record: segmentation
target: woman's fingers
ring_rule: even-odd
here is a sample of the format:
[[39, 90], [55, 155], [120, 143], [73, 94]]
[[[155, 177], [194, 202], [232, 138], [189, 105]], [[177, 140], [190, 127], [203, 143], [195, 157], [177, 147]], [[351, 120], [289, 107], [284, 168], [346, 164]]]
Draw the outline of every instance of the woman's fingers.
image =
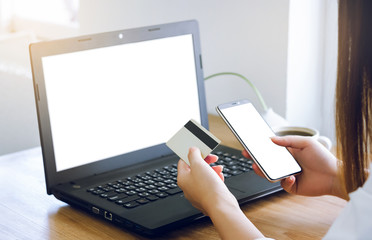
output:
[[295, 194], [296, 192], [296, 178], [295, 176], [291, 176], [289, 177], [288, 177], [282, 180], [281, 183], [282, 188], [289, 193], [291, 193]]
[[215, 166], [212, 166], [212, 168], [218, 175], [221, 179], [223, 181], [224, 181], [224, 177], [222, 172], [223, 170], [223, 166], [219, 165]]
[[257, 165], [258, 164], [253, 163], [255, 164], [252, 164], [252, 168], [257, 175], [261, 177], [266, 177], [264, 175], [260, 169]]
[[218, 156], [211, 154], [210, 154], [203, 160], [209, 164], [214, 163], [218, 160]]
[[242, 153], [245, 158], [252, 159], [249, 153], [244, 149], [242, 152]]

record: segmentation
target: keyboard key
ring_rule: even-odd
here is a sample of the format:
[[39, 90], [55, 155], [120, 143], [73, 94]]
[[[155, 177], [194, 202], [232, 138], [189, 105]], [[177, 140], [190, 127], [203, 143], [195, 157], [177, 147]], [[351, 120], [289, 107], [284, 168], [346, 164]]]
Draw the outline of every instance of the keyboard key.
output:
[[136, 186], [132, 185], [128, 186], [126, 186], [125, 189], [128, 190], [132, 190], [136, 189]]
[[178, 188], [174, 188], [167, 191], [165, 192], [167, 193], [171, 195], [172, 195], [182, 192], [182, 190], [181, 189], [177, 187]]
[[142, 179], [143, 180], [148, 180], [152, 178], [145, 173], [143, 174], [139, 174], [135, 177]]
[[235, 170], [231, 172], [230, 173], [235, 176], [238, 175], [242, 174], [243, 172], [239, 170]]
[[107, 192], [109, 192], [115, 189], [112, 187], [104, 187], [100, 189]]
[[99, 195], [105, 193], [105, 191], [99, 189], [91, 192], [94, 193], [92, 194]]
[[136, 188], [135, 191], [139, 193], [147, 191], [147, 189], [142, 187], [140, 188]]
[[138, 204], [140, 203], [138, 203], [134, 201], [132, 202], [130, 202], [123, 205], [125, 208], [133, 208], [140, 205]]
[[240, 170], [244, 172], [247, 172], [251, 170], [250, 168], [241, 167]]
[[109, 192], [111, 193], [106, 193], [100, 194], [100, 197], [104, 198], [108, 198], [116, 195], [118, 194], [114, 192]]
[[229, 166], [233, 166], [238, 164], [238, 162], [234, 161], [228, 161], [230, 162], [225, 162], [225, 165]]
[[117, 189], [123, 186], [120, 184], [114, 184], [116, 185], [112, 185], [112, 189], [113, 188]]
[[143, 197], [151, 196], [150, 195], [150, 194], [146, 192], [142, 192], [144, 193], [139, 193], [138, 196]]
[[137, 200], [136, 201], [136, 202], [141, 204], [145, 204], [149, 202], [150, 201], [144, 198], [142, 198]]
[[151, 189], [155, 189], [157, 187], [153, 185], [148, 185], [144, 188], [151, 190]]
[[168, 185], [167, 186], [167, 187], [173, 189], [173, 188], [177, 188], [179, 186], [177, 184], [173, 183]]
[[173, 168], [170, 166], [166, 166], [162, 168], [168, 171]]
[[166, 175], [170, 173], [166, 170], [158, 170], [160, 171], [155, 170], [161, 175]]
[[144, 187], [147, 185], [145, 183], [141, 182], [142, 183], [138, 183], [134, 184], [134, 186], [139, 187]]
[[134, 183], [138, 183], [144, 181], [142, 179], [134, 177], [129, 177], [126, 179]]
[[146, 174], [153, 178], [156, 178], [162, 176], [156, 172], [146, 172]]
[[233, 160], [229, 157], [225, 157], [224, 160], [224, 161], [229, 162]]
[[232, 165], [234, 166], [229, 166], [229, 169], [232, 170], [238, 170], [240, 167], [237, 165]]
[[159, 199], [159, 197], [152, 195], [151, 195], [147, 197], [146, 198], [151, 201], [155, 201], [155, 200]]
[[156, 182], [160, 182], [165, 180], [161, 177], [159, 177], [152, 179]]
[[108, 200], [111, 201], [115, 201], [128, 197], [128, 195], [124, 194], [118, 194], [120, 195], [111, 196], [113, 197], [108, 197]]
[[133, 184], [131, 181], [125, 181], [127, 180], [121, 182], [121, 184], [125, 186], [129, 186]]
[[221, 159], [217, 161], [217, 163], [218, 165], [223, 164], [224, 164], [224, 161]]
[[152, 177], [147, 175], [140, 177], [143, 179], [141, 180], [147, 181], [152, 179]]
[[[166, 179], [173, 179], [173, 174], [167, 174], [169, 175], [164, 175], [163, 178]], [[177, 176], [177, 173], [176, 174]]]
[[92, 192], [98, 189], [94, 188], [90, 188], [86, 190], [88, 191], [86, 192]]
[[156, 189], [153, 189], [148, 191], [150, 194], [156, 194], [160, 192], [160, 191]]
[[159, 192], [161, 193], [158, 193], [155, 195], [161, 198], [164, 198], [168, 196], [168, 194], [164, 192]]
[[126, 189], [122, 188], [115, 190], [116, 193], [123, 193], [127, 191]]
[[250, 164], [245, 162], [241, 162], [239, 165], [243, 167], [249, 167], [252, 165]]
[[122, 199], [124, 204], [130, 202], [134, 201], [141, 198], [142, 197], [140, 197], [137, 195], [132, 195], [134, 196], [130, 196], [126, 198]]
[[232, 176], [232, 175], [227, 173], [223, 173], [224, 177], [224, 178], [228, 178]]
[[138, 194], [136, 193], [138, 192], [132, 190], [130, 191], [125, 192], [125, 194], [129, 195], [130, 196]]
[[159, 187], [158, 190], [161, 191], [165, 191], [169, 190], [169, 188], [165, 186], [161, 186], [163, 187]]
[[118, 200], [114, 202], [119, 205], [122, 205], [126, 202], [122, 199]]
[[156, 182], [152, 180], [148, 180], [144, 182], [146, 183], [144, 184], [151, 185], [155, 183]]

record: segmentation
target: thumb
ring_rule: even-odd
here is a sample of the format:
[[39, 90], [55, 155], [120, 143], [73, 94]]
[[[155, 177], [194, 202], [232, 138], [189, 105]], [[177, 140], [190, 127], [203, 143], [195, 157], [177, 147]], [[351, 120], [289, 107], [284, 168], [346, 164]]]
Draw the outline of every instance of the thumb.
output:
[[276, 136], [272, 136], [274, 137], [271, 137], [272, 142], [280, 146], [287, 147], [295, 148], [300, 149], [305, 148], [309, 143], [309, 139], [308, 137], [298, 136], [286, 136], [282, 137]]
[[202, 157], [200, 149], [196, 147], [191, 147], [189, 150], [188, 157], [189, 163], [190, 161], [190, 166], [200, 164], [205, 162]]

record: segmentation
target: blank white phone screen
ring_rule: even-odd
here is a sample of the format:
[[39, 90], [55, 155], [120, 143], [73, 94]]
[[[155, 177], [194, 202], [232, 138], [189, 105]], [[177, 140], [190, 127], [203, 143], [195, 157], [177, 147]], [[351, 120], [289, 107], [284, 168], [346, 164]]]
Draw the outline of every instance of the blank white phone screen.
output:
[[220, 109], [230, 126], [240, 138], [245, 148], [249, 150], [251, 154], [259, 164], [266, 174], [272, 180], [276, 180], [285, 176], [289, 176], [302, 170], [293, 157], [286, 148], [277, 145], [272, 142], [270, 138], [275, 135], [274, 133], [251, 103], [245, 103], [247, 104], [235, 105], [232, 107], [224, 108]]
[[164, 143], [186, 122], [192, 118], [200, 121], [200, 111], [193, 41], [192, 34], [100, 48], [64, 54], [43, 57], [42, 60], [55, 157], [57, 172], [126, 153]]

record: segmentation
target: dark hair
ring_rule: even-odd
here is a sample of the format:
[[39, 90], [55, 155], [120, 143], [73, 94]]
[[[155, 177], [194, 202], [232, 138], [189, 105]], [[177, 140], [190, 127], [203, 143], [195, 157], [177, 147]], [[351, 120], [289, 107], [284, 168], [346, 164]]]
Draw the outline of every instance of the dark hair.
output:
[[372, 5], [372, 0], [339, 0], [339, 20], [338, 25], [339, 29], [338, 44], [338, 72], [336, 90], [336, 123], [337, 153], [338, 157], [341, 161], [342, 174], [344, 181], [345, 190], [349, 193], [362, 186], [368, 177], [368, 170], [370, 162], [372, 129], [370, 121], [372, 113]]

